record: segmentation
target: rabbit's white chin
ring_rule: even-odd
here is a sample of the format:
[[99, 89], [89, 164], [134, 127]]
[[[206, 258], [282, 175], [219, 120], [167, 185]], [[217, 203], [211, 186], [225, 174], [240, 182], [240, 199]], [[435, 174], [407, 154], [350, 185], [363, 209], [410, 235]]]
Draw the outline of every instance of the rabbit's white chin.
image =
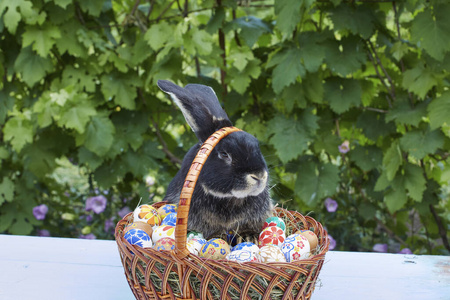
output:
[[249, 196], [256, 196], [262, 193], [266, 186], [268, 175], [266, 171], [262, 175], [258, 176], [254, 174], [250, 174], [246, 176], [246, 188], [237, 190], [232, 190], [228, 193], [221, 192], [210, 189], [203, 184], [202, 185], [203, 190], [207, 193], [219, 198], [245, 198]]

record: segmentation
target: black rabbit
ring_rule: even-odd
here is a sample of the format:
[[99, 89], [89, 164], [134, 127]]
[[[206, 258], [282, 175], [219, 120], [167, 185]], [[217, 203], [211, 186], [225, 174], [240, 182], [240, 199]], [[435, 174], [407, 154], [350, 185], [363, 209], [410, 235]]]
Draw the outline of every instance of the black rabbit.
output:
[[[268, 168], [259, 147], [258, 140], [250, 134], [243, 131], [237, 131], [223, 138], [213, 150], [204, 165], [199, 177], [192, 197], [188, 220], [188, 229], [203, 233], [205, 238], [219, 237], [231, 230], [239, 235], [253, 238], [257, 237], [266, 219], [272, 215], [273, 204], [269, 195], [268, 182]], [[159, 80], [157, 84], [161, 90], [170, 95], [173, 100], [180, 108], [187, 122], [199, 139], [199, 143], [193, 146], [185, 156], [179, 171], [169, 185], [164, 200], [170, 203], [178, 203], [182, 187], [189, 168], [202, 143], [213, 133], [220, 128], [232, 126], [231, 122], [219, 102], [215, 93], [211, 87], [198, 84], [189, 84], [182, 88], [169, 81]]]

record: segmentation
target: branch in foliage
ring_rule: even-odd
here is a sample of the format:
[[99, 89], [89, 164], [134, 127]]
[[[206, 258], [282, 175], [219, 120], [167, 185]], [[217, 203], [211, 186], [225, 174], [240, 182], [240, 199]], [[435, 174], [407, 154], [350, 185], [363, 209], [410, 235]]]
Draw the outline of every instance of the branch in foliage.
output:
[[431, 205], [430, 203], [429, 208], [435, 220], [439, 230], [439, 235], [440, 235], [444, 245], [449, 252], [450, 250], [450, 245], [447, 236], [447, 231], [444, 226], [441, 219], [437, 213], [433, 205]]
[[395, 98], [395, 87], [393, 83], [392, 79], [384, 67], [378, 55], [374, 46], [370, 40], [367, 40], [367, 41], [373, 52], [377, 62], [387, 79], [389, 83], [391, 88], [387, 90], [390, 91], [393, 101]]
[[152, 117], [150, 117], [157, 136], [163, 148], [163, 152], [167, 155], [169, 159], [174, 165], [178, 167], [180, 165], [181, 165], [182, 160], [173, 154], [168, 148], [167, 144], [163, 138], [160, 131], [158, 124], [156, 123]]
[[[390, 88], [389, 88], [384, 80], [384, 79], [379, 72], [377, 63], [376, 63], [374, 58], [371, 52], [371, 49], [368, 49], [368, 53], [369, 57], [373, 64], [377, 75], [380, 80], [385, 87], [392, 99], [393, 100], [395, 99], [391, 93]], [[387, 98], [388, 104], [390, 108], [392, 108], [392, 104], [388, 96]]]

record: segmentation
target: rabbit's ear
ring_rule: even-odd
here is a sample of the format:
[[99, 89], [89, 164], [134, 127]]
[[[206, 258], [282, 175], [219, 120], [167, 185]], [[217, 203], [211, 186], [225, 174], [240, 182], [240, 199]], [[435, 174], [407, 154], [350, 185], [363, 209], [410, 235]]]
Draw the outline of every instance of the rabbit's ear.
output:
[[158, 80], [157, 85], [162, 91], [170, 95], [173, 100], [181, 110], [187, 122], [201, 142], [205, 140], [213, 133], [217, 130], [224, 127], [233, 126], [227, 115], [220, 105], [219, 101], [213, 89], [207, 86], [198, 84], [189, 84], [184, 88], [181, 87], [167, 80]]

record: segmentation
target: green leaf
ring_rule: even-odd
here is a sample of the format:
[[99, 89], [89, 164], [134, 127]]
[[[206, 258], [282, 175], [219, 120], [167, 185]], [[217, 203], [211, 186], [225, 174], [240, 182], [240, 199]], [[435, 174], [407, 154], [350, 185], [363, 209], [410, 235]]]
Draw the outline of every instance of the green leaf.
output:
[[16, 221], [9, 227], [9, 231], [11, 234], [20, 235], [27, 235], [31, 233], [33, 229], [33, 227], [25, 218], [25, 217], [20, 214], [16, 216]]
[[162, 22], [154, 24], [148, 29], [144, 36], [144, 38], [152, 49], [156, 51], [163, 47], [165, 43], [166, 43], [170, 40], [173, 33], [173, 28], [166, 22], [162, 21]]
[[53, 70], [53, 63], [49, 57], [44, 58], [38, 55], [34, 54], [30, 47], [26, 47], [21, 50], [15, 62], [14, 67], [17, 72], [21, 74], [21, 76], [26, 84], [31, 87], [37, 82], [44, 78], [46, 73]]
[[11, 118], [6, 122], [3, 130], [4, 134], [4, 140], [10, 142], [15, 151], [20, 152], [26, 144], [33, 142], [33, 126], [30, 120], [24, 118], [19, 116], [16, 116]]
[[430, 124], [430, 129], [432, 130], [436, 129], [444, 124], [450, 125], [450, 92], [446, 91], [439, 97], [432, 100], [427, 109], [428, 109]]
[[98, 17], [100, 14], [102, 10], [104, 3], [104, 1], [98, 1], [84, 0], [80, 0], [82, 1], [78, 1], [82, 10], [85, 12], [86, 12], [95, 17]]
[[11, 179], [6, 176], [4, 176], [0, 184], [0, 205], [4, 203], [6, 200], [6, 202], [10, 202], [13, 200], [15, 187], [14, 183]]
[[450, 24], [448, 21], [448, 17], [450, 14], [450, 7], [444, 3], [440, 5], [435, 5], [433, 9], [425, 9], [421, 12], [412, 20], [411, 35], [412, 40], [419, 44], [420, 41], [419, 47], [423, 47], [432, 57], [440, 61], [444, 58], [444, 54], [450, 50]]
[[386, 115], [371, 111], [365, 111], [362, 113], [360, 113], [357, 119], [356, 126], [357, 127], [362, 129], [365, 136], [373, 141], [377, 141], [379, 137], [388, 136], [395, 132], [397, 127], [392, 123], [387, 123], [384, 116]]
[[422, 201], [423, 192], [426, 190], [426, 180], [423, 174], [423, 170], [418, 165], [408, 164], [404, 167], [405, 171], [404, 178], [404, 183], [405, 187], [409, 192], [409, 197], [418, 202]]
[[[340, 42], [333, 39], [329, 39], [325, 42], [323, 44], [326, 48], [325, 52], [326, 54], [325, 60], [330, 70], [339, 74], [343, 76], [346, 76], [357, 71], [361, 69], [361, 64], [365, 63], [367, 59], [367, 55], [364, 49], [364, 45], [362, 43], [360, 38], [356, 36], [350, 36], [346, 37], [343, 37]], [[325, 32], [324, 35], [331, 35]]]
[[321, 65], [325, 57], [325, 49], [320, 43], [324, 38], [320, 33], [314, 32], [304, 32], [299, 35], [300, 53], [301, 51], [302, 61], [305, 67], [308, 72], [313, 73], [317, 71]]
[[402, 156], [399, 143], [396, 139], [391, 145], [385, 153], [382, 164], [385, 171], [387, 180], [392, 181], [394, 178], [399, 168], [402, 164]]
[[193, 44], [195, 48], [197, 53], [201, 55], [207, 55], [211, 53], [213, 48], [212, 45], [212, 36], [208, 33], [207, 32], [202, 30], [197, 29], [195, 30], [191, 30], [192, 36], [188, 38]]
[[232, 21], [233, 27], [236, 28], [240, 28], [239, 34], [244, 40], [247, 45], [251, 48], [258, 40], [261, 35], [265, 33], [272, 33], [271, 29], [267, 23], [260, 19], [254, 16], [247, 16], [239, 18]]
[[380, 148], [373, 146], [359, 146], [358, 146], [351, 150], [348, 154], [351, 160], [355, 162], [356, 165], [366, 172], [379, 167], [382, 164], [383, 154]]
[[312, 141], [312, 137], [318, 128], [318, 117], [312, 114], [312, 110], [306, 110], [299, 116], [299, 120], [295, 120], [283, 117], [282, 115], [278, 115], [268, 123], [268, 134], [274, 134], [270, 139], [270, 142], [274, 147], [278, 156], [283, 163], [286, 163], [296, 158], [308, 148], [308, 144]]
[[305, 75], [306, 71], [304, 67], [301, 62], [301, 51], [299, 48], [293, 47], [276, 54], [268, 64], [267, 67], [276, 66], [273, 71], [273, 75], [272, 86], [275, 93], [279, 94], [283, 89], [285, 87], [295, 82], [298, 76], [302, 77]]
[[352, 79], [335, 78], [330, 78], [326, 81], [325, 86], [325, 99], [328, 99], [331, 109], [338, 114], [348, 111], [351, 107], [360, 105], [361, 101], [361, 95], [362, 91], [361, 86], [358, 80]]
[[424, 99], [428, 91], [439, 83], [439, 79], [433, 71], [429, 68], [425, 68], [423, 64], [421, 63], [412, 69], [405, 71], [403, 75], [402, 86], [409, 91], [414, 93], [422, 99]]
[[110, 100], [113, 99], [116, 104], [122, 107], [127, 109], [134, 110], [136, 106], [135, 102], [135, 98], [137, 97], [136, 87], [135, 87], [137, 83], [132, 76], [127, 78], [123, 76], [112, 74], [106, 75], [106, 74], [101, 77], [101, 84], [102, 82], [101, 90], [106, 99]]
[[330, 16], [336, 30], [347, 30], [356, 35], [360, 34], [363, 38], [367, 39], [373, 34], [374, 28], [374, 16], [372, 10], [369, 6], [361, 5], [352, 5], [344, 4], [339, 6], [332, 10]]
[[386, 122], [393, 121], [398, 125], [412, 125], [417, 127], [421, 121], [423, 117], [426, 117], [427, 103], [423, 102], [419, 103], [414, 107], [412, 108], [409, 102], [405, 98], [405, 101], [396, 101], [393, 108], [386, 114]]
[[1, 125], [5, 122], [8, 112], [12, 110], [13, 106], [15, 101], [13, 97], [11, 97], [8, 93], [3, 90], [0, 90], [0, 100], [1, 98], [0, 105], [0, 125]]
[[407, 202], [407, 197], [404, 186], [403, 179], [402, 177], [396, 177], [391, 187], [385, 194], [384, 200], [387, 207], [390, 213], [394, 213], [403, 207]]
[[409, 48], [407, 44], [402, 41], [397, 41], [399, 42], [394, 43], [390, 51], [391, 52], [393, 57], [398, 61], [400, 61], [403, 57], [405, 55], [409, 52]]
[[302, 16], [301, 12], [301, 8], [304, 7], [308, 8], [312, 5], [312, 1], [306, 0], [277, 0], [274, 5], [276, 18], [276, 25], [280, 30], [282, 32], [286, 34], [290, 34], [294, 30], [298, 23], [300, 23]]
[[422, 159], [428, 154], [434, 154], [438, 148], [442, 148], [444, 144], [444, 140], [445, 136], [441, 131], [437, 130], [432, 131], [428, 130], [414, 130], [406, 133], [400, 140], [400, 144], [403, 150], [411, 155], [417, 159]]
[[336, 193], [339, 181], [339, 170], [337, 166], [330, 164], [324, 164], [311, 160], [304, 161], [299, 164], [299, 170], [295, 186], [295, 192], [307, 205], [312, 206], [318, 205], [319, 201], [327, 196], [331, 196]]
[[15, 34], [17, 27], [19, 23], [22, 18], [21, 14], [27, 15], [32, 9], [33, 4], [29, 1], [23, 0], [2, 0], [0, 3], [0, 16], [3, 15], [3, 19], [5, 26], [11, 34]]
[[72, 105], [66, 105], [61, 111], [61, 116], [58, 122], [59, 125], [68, 128], [77, 130], [80, 134], [84, 134], [86, 124], [88, 123], [91, 117], [97, 115], [96, 109], [92, 106], [90, 104], [85, 97], [80, 96], [82, 95], [78, 95], [74, 98], [82, 101], [76, 103], [72, 103]]
[[41, 57], [47, 57], [51, 49], [55, 43], [57, 39], [61, 38], [61, 34], [59, 28], [47, 22], [44, 26], [27, 26], [23, 35], [22, 34], [23, 42], [22, 47], [26, 47], [32, 45], [32, 49], [36, 51]]
[[78, 158], [80, 163], [83, 164], [88, 165], [91, 171], [95, 171], [103, 162], [103, 158], [88, 150], [84, 147], [80, 147], [78, 151]]
[[72, 0], [45, 0], [46, 4], [47, 3], [51, 1], [55, 3], [57, 5], [64, 9], [66, 9], [67, 6], [72, 3]]
[[261, 73], [260, 60], [256, 59], [252, 59], [254, 60], [249, 61], [243, 71], [240, 71], [236, 69], [232, 69], [230, 73], [230, 83], [231, 87], [241, 94], [244, 94], [251, 81], [251, 78], [257, 79]]
[[[80, 30], [82, 25], [75, 19], [66, 20], [63, 24], [57, 25], [60, 29], [61, 33], [64, 38], [56, 39], [55, 43], [58, 50], [60, 54], [64, 54], [66, 52], [75, 56], [84, 58], [88, 56], [88, 52], [84, 45], [79, 41], [77, 32]], [[65, 70], [66, 69], [73, 66], [66, 66]]]
[[106, 154], [110, 148], [113, 142], [114, 138], [115, 128], [109, 117], [97, 115], [92, 117], [90, 122], [89, 122], [85, 133], [78, 137], [77, 144], [83, 143], [86, 148], [97, 155], [102, 156]]

